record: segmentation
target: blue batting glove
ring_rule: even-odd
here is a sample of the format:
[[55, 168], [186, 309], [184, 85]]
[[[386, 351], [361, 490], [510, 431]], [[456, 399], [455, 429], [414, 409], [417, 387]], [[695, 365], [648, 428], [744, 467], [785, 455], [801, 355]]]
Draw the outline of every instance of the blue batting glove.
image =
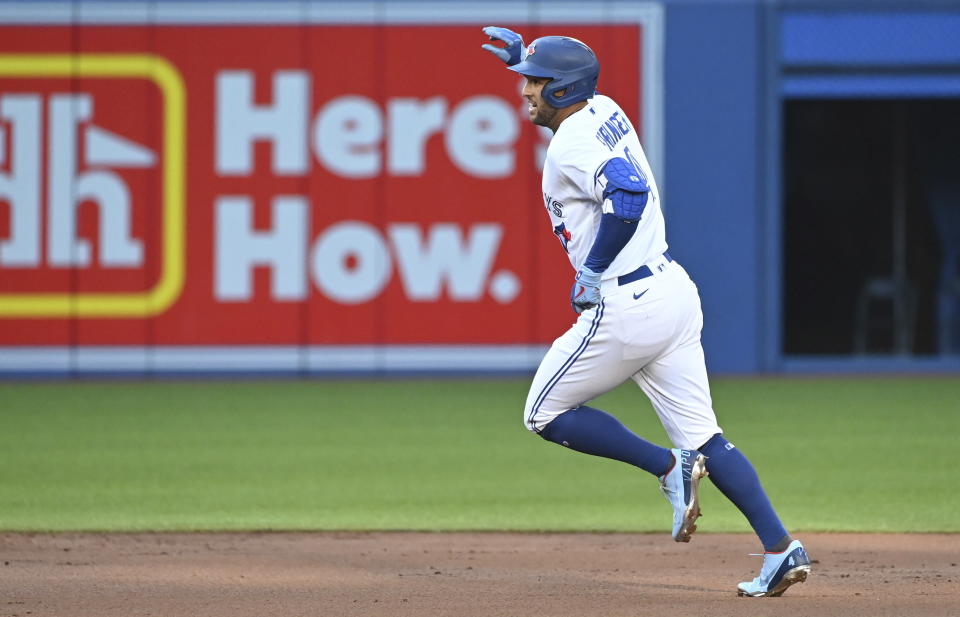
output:
[[576, 279], [571, 292], [571, 305], [574, 311], [579, 314], [596, 306], [601, 302], [600, 286], [601, 278], [601, 273], [594, 272], [584, 265], [577, 274]]
[[505, 47], [499, 47], [488, 43], [481, 46], [492, 53], [509, 66], [515, 65], [525, 59], [526, 53], [526, 48], [520, 34], [506, 28], [491, 26], [483, 28], [483, 32], [493, 41], [500, 41], [504, 43]]

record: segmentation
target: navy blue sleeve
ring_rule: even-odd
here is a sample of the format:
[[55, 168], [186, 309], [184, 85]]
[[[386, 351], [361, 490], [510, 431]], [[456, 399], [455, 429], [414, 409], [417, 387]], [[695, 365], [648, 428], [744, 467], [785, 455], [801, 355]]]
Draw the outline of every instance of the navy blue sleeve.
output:
[[604, 213], [602, 217], [596, 238], [584, 265], [594, 272], [604, 272], [631, 238], [637, 229], [636, 221], [626, 221], [611, 213]]

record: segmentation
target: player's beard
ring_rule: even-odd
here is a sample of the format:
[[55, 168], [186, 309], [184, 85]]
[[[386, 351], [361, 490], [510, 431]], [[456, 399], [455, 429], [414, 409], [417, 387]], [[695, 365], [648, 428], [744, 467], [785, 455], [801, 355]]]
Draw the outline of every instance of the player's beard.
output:
[[541, 101], [535, 106], [534, 114], [531, 120], [534, 124], [539, 126], [550, 127], [559, 109], [553, 107], [542, 101]]

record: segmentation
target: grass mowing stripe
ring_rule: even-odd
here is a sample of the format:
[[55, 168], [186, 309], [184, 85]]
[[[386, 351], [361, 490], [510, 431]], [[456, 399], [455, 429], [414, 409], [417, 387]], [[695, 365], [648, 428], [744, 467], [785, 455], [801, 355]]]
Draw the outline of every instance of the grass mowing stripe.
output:
[[[469, 529], [666, 531], [671, 514], [651, 476], [622, 464], [571, 452], [526, 433], [521, 418], [528, 380], [415, 380], [409, 381], [103, 382], [0, 383], [0, 530]], [[895, 379], [796, 379], [714, 380], [714, 402], [726, 433], [755, 463], [778, 511], [790, 529], [869, 531], [960, 531], [960, 500], [955, 491], [948, 439], [960, 433], [960, 379], [899, 378]], [[665, 435], [643, 394], [628, 384], [595, 401], [644, 436], [666, 446]], [[704, 485], [702, 531], [748, 531], [746, 521], [707, 481]]]

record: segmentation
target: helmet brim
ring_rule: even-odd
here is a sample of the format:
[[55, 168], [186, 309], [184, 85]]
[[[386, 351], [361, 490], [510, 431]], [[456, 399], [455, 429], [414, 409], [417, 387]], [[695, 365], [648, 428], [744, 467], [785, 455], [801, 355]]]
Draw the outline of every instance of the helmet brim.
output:
[[536, 77], [556, 79], [556, 71], [545, 68], [532, 63], [525, 60], [512, 66], [505, 67], [508, 69], [522, 75]]

